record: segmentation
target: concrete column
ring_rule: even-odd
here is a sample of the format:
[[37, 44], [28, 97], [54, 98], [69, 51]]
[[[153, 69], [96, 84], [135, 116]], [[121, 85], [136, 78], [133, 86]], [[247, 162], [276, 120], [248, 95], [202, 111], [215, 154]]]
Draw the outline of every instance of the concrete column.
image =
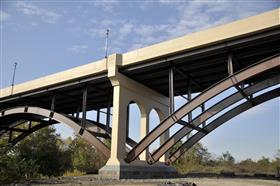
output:
[[127, 125], [126, 114], [127, 116], [126, 109], [126, 101], [124, 97], [124, 91], [123, 87], [119, 86], [114, 86], [113, 101], [113, 114], [112, 127], [111, 152], [111, 156], [107, 163], [107, 165], [116, 165], [123, 164], [126, 153], [125, 149], [126, 139], [126, 129]]
[[[146, 113], [141, 114], [140, 130], [140, 138], [143, 139], [149, 132], [149, 110], [145, 109], [145, 111]], [[144, 153], [140, 154], [140, 160], [142, 160], [146, 161], [148, 157], [149, 150], [148, 149], [144, 151], [142, 152]]]

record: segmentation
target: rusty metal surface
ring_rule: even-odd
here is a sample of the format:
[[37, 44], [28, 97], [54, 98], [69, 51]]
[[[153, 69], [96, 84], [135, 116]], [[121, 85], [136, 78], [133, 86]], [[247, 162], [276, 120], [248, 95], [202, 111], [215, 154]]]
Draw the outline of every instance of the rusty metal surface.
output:
[[[253, 105], [248, 101], [236, 107], [225, 113], [224, 114], [213, 121], [206, 126], [204, 128], [209, 131], [209, 133], [229, 120], [243, 112], [260, 104], [280, 96], [280, 88], [276, 88], [276, 89], [270, 91], [263, 94], [252, 99], [253, 100], [255, 104]], [[189, 149], [196, 143], [205, 136], [208, 134], [206, 134], [201, 132], [197, 132], [197, 133], [184, 143], [174, 152], [167, 158], [166, 163], [168, 165], [175, 161], [184, 153]]]
[[227, 89], [248, 79], [269, 70], [280, 66], [280, 59], [279, 54], [272, 57], [261, 61], [246, 68], [226, 78], [205, 90], [198, 96], [180, 108], [175, 112], [164, 120], [155, 128], [144, 138], [128, 153], [126, 159], [125, 159], [128, 163], [134, 160], [154, 141], [167, 130], [171, 127], [190, 112], [208, 100]]
[[[190, 122], [193, 126], [197, 127], [211, 117], [215, 115], [224, 109], [230, 106], [243, 99], [243, 96], [238, 92], [236, 92], [224, 99], [215, 104], [192, 120]], [[190, 133], [193, 129], [191, 128], [187, 125], [184, 126], [184, 127], [179, 130], [173, 135], [153, 153], [148, 161], [150, 164], [154, 163], [159, 160], [159, 158], [163, 155], [174, 145], [185, 136]], [[280, 74], [279, 74], [274, 77], [269, 78], [253, 85], [247, 87], [243, 90], [245, 94], [251, 95], [262, 90], [280, 83]], [[200, 131], [203, 132], [203, 130]]]

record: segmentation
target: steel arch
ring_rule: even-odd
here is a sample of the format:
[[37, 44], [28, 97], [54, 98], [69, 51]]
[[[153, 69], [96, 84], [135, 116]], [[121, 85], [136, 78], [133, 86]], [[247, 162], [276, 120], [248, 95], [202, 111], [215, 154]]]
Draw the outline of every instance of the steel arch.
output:
[[[56, 121], [60, 123], [63, 123], [69, 126], [74, 130], [76, 134], [78, 134], [84, 139], [97, 148], [106, 158], [110, 158], [110, 149], [97, 138], [91, 134], [88, 130], [85, 130], [76, 122], [66, 116], [46, 109], [37, 107], [31, 107], [26, 106], [22, 107], [18, 107], [5, 110], [1, 111], [0, 116], [0, 118], [3, 117], [15, 115], [24, 114], [28, 114], [45, 117], [45, 118], [49, 118]], [[81, 129], [84, 130], [81, 135], [80, 132]]]
[[[243, 95], [238, 92], [237, 92], [230, 95], [224, 99], [215, 104], [208, 109], [203, 112], [195, 118], [189, 122], [193, 127], [197, 127], [197, 128], [204, 122], [218, 113], [230, 106], [236, 103], [244, 98]], [[185, 136], [189, 134], [189, 133], [194, 130], [187, 125], [185, 125], [167, 140], [149, 157], [148, 162], [150, 164], [154, 163], [159, 160], [160, 157], [165, 154], [168, 150]], [[251, 95], [255, 93], [263, 90], [272, 86], [276, 85], [280, 83], [280, 74], [278, 74], [274, 76], [266, 79], [262, 81], [245, 88], [243, 91], [246, 95]], [[208, 133], [209, 132], [205, 129], [201, 129], [201, 127], [199, 130], [204, 133]]]
[[177, 160], [180, 156], [193, 146], [196, 143], [205, 136], [220, 126], [234, 117], [249, 109], [254, 107], [260, 104], [280, 96], [280, 88], [276, 88], [276, 89], [270, 91], [263, 94], [252, 99], [253, 100], [255, 104], [253, 105], [248, 101], [238, 106], [227, 112], [210, 123], [206, 126], [203, 128], [209, 132], [206, 134], [200, 131], [198, 132], [194, 135], [188, 140], [184, 143], [174, 152], [166, 159], [166, 164], [169, 165], [173, 162]]
[[201, 93], [201, 94], [184, 105], [164, 120], [155, 128], [138, 143], [127, 155], [125, 160], [129, 163], [137, 158], [150, 144], [171, 127], [189, 113], [213, 97], [226, 90], [229, 88], [238, 86], [242, 82], [257, 75], [261, 74], [269, 70], [274, 69], [280, 66], [280, 58], [278, 53], [277, 55], [261, 61], [257, 63], [247, 67], [233, 74], [210, 87]]
[[[47, 122], [43, 120], [39, 121], [39, 120], [31, 116], [28, 117], [23, 120], [19, 120], [7, 125], [7, 129], [0, 130], [0, 136], [9, 131], [10, 130], [14, 130], [14, 128], [26, 122], [33, 121], [39, 122], [41, 123], [25, 131], [10, 142], [11, 145], [14, 145], [30, 134], [42, 128], [50, 125], [57, 124], [57, 122], [53, 120], [51, 120]], [[97, 122], [92, 120], [87, 119], [86, 122], [86, 129], [87, 129], [89, 133], [96, 137], [109, 138], [110, 140], [111, 136], [111, 130], [112, 130], [109, 126], [108, 132], [106, 129], [106, 125]], [[81, 118], [77, 118], [72, 116], [66, 115], [65, 116], [65, 117], [69, 118], [76, 122], [77, 124], [81, 125]], [[127, 138], [127, 144], [132, 147], [134, 147], [137, 143], [133, 140], [131, 138]], [[99, 134], [93, 130], [100, 130]], [[130, 149], [126, 150], [129, 151]]]

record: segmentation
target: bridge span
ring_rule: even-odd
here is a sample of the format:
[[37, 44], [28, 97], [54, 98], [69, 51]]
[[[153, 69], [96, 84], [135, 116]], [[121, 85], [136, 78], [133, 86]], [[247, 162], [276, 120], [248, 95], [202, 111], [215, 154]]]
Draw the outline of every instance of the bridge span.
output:
[[[0, 90], [0, 138], [7, 138], [7, 143], [14, 145], [28, 135], [44, 127], [59, 123], [63, 123], [73, 128], [75, 132], [94, 146], [109, 159], [105, 167], [100, 170], [101, 175], [116, 178], [130, 178], [134, 177], [171, 175], [176, 172], [170, 165], [202, 138], [232, 118], [249, 109], [264, 102], [278, 97], [280, 93], [280, 23], [279, 18], [280, 8], [272, 11], [174, 39], [122, 54], [114, 54], [105, 59], [20, 84]], [[138, 144], [127, 136], [128, 116], [127, 109], [130, 103], [137, 103], [141, 113], [141, 140]], [[152, 109], [156, 110], [162, 122], [149, 133], [149, 114]], [[174, 96], [182, 96], [188, 102], [178, 109], [174, 109]], [[97, 110], [97, 122], [87, 119], [87, 111]], [[153, 152], [149, 152], [149, 145], [160, 138], [160, 146]], [[171, 136], [168, 130], [176, 124], [182, 125], [181, 129]], [[170, 149], [180, 142], [185, 136], [189, 136], [187, 140], [170, 154]], [[101, 109], [106, 109], [106, 123], [100, 123]], [[229, 88], [233, 90], [224, 99], [218, 95], [226, 92]], [[111, 139], [111, 148], [107, 147], [102, 139]], [[194, 118], [191, 113], [199, 108], [202, 112]], [[209, 101], [214, 98], [219, 99], [215, 104], [209, 105]], [[196, 97], [192, 98], [192, 93], [199, 93]], [[26, 126], [23, 130], [22, 125]]]

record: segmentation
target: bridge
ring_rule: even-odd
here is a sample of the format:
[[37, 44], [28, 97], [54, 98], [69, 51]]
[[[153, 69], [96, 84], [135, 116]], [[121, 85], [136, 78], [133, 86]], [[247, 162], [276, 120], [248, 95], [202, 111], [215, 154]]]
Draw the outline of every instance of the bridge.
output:
[[[280, 80], [280, 25], [279, 18], [280, 8], [272, 11], [174, 39], [122, 54], [113, 54], [104, 59], [58, 73], [30, 81], [0, 90], [0, 137], [5, 138], [8, 144], [14, 145], [32, 133], [44, 127], [55, 124], [63, 123], [69, 126], [79, 135], [102, 153], [109, 159], [105, 166], [99, 171], [100, 175], [115, 178], [126, 178], [169, 175], [173, 175], [175, 171], [170, 165], [202, 138], [232, 118], [249, 109], [279, 96], [280, 92], [279, 84]], [[130, 103], [135, 103], [139, 106], [141, 114], [141, 141], [137, 143], [128, 137], [128, 108]], [[149, 115], [152, 109], [156, 110], [160, 119], [160, 123], [149, 133]], [[175, 111], [174, 106], [174, 96], [180, 96], [187, 100], [185, 104]], [[156, 139], [160, 139], [160, 146], [153, 152], [149, 152], [149, 147]], [[87, 112], [96, 110], [97, 116], [96, 122], [87, 118]], [[183, 126], [171, 136], [168, 130], [175, 125]], [[100, 113], [106, 114], [106, 122], [101, 124]], [[111, 148], [106, 146], [103, 139], [111, 139]], [[191, 114], [196, 110], [200, 110], [200, 114], [195, 117]], [[177, 144], [178, 148], [170, 154], [170, 149]], [[187, 136], [187, 140], [178, 146], [178, 142]], [[219, 100], [209, 105], [213, 99]], [[228, 96], [219, 96], [224, 92]], [[191, 98], [195, 92], [198, 96]]]

